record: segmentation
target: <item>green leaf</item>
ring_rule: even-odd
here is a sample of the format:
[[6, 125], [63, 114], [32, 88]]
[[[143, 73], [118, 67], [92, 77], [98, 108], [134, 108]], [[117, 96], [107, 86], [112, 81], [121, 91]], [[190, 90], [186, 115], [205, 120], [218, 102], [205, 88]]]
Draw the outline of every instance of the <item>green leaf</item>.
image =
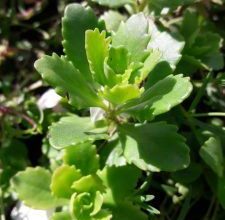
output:
[[78, 180], [82, 176], [79, 170], [78, 170], [74, 167], [76, 166], [62, 165], [55, 170], [52, 176], [51, 185], [52, 194], [60, 198], [70, 198], [74, 191], [71, 187], [74, 181]]
[[131, 165], [126, 165], [128, 166], [114, 167], [106, 167], [101, 171], [98, 173], [103, 182], [106, 187], [107, 185], [106, 194], [104, 194], [104, 203], [110, 205], [116, 204], [119, 203], [131, 195], [134, 191], [141, 173], [140, 174], [140, 170], [135, 167]]
[[127, 49], [124, 47], [121, 46], [116, 48], [112, 47], [111, 47], [109, 51], [108, 64], [113, 70], [116, 74], [123, 74], [126, 70], [130, 61]]
[[92, 1], [104, 6], [110, 7], [111, 8], [115, 8], [123, 6], [126, 4], [133, 4], [134, 2], [134, 0], [112, 0], [114, 1], [110, 0], [92, 0]]
[[52, 56], [44, 56], [40, 59], [36, 61], [34, 65], [38, 72], [42, 75], [43, 79], [47, 82], [52, 86], [56, 88], [57, 92], [62, 95], [66, 95], [68, 93], [69, 98], [69, 102], [73, 105], [79, 108], [99, 106], [97, 107], [105, 107], [101, 99], [97, 96], [96, 92], [79, 71], [74, 67], [72, 63], [68, 61], [65, 57], [60, 57], [54, 53]]
[[117, 167], [120, 166], [124, 166], [127, 164], [126, 161], [126, 160], [123, 154], [123, 150], [122, 145], [117, 136], [108, 142], [106, 146], [102, 149], [101, 154], [101, 160], [103, 160], [103, 163], [110, 167], [113, 166]]
[[[189, 149], [186, 145], [182, 136], [177, 133], [177, 127], [173, 125], [166, 124], [165, 122], [155, 122], [157, 123], [130, 125], [129, 124], [120, 126], [121, 141], [123, 145], [124, 155], [129, 163], [133, 163], [138, 167], [143, 170], [158, 171], [167, 171], [171, 172], [186, 168], [189, 164]], [[169, 157], [169, 160], [164, 159]]]
[[222, 147], [219, 139], [214, 137], [210, 137], [201, 147], [199, 152], [201, 157], [210, 168], [220, 177], [223, 175], [223, 156]]
[[103, 192], [105, 188], [102, 181], [97, 175], [94, 174], [92, 175], [85, 176], [73, 182], [72, 186], [70, 187], [73, 189], [78, 193], [88, 192], [91, 193], [98, 191]]
[[143, 13], [139, 13], [130, 17], [125, 23], [122, 22], [118, 30], [112, 37], [112, 46], [115, 47], [123, 46], [127, 49], [131, 56], [131, 61], [134, 62], [142, 62], [148, 55], [147, 46], [150, 39], [150, 37], [148, 33], [148, 22], [146, 18]]
[[223, 178], [218, 178], [217, 192], [217, 196], [220, 203], [224, 210], [225, 208], [225, 176], [221, 177]]
[[104, 98], [110, 102], [116, 105], [122, 104], [127, 102], [128, 100], [140, 97], [143, 90], [139, 89], [140, 88], [136, 85], [129, 84], [125, 85], [117, 85], [110, 89], [106, 87], [103, 93]]
[[60, 121], [54, 124], [50, 127], [49, 133], [50, 137], [49, 141], [52, 146], [58, 149], [61, 149], [67, 147], [74, 146], [81, 143], [88, 141], [92, 142], [95, 140], [103, 139], [107, 139], [108, 135], [106, 133], [105, 129], [95, 127], [94, 123], [91, 122], [90, 118], [86, 117], [79, 117], [74, 115], [72, 116], [64, 117], [60, 119]]
[[188, 77], [182, 77], [182, 75], [178, 75], [174, 76], [170, 75], [165, 78], [161, 80], [156, 83], [151, 87], [145, 91], [139, 99], [132, 100], [126, 104], [120, 107], [120, 112], [127, 112], [138, 117], [140, 120], [151, 119], [160, 114], [164, 113], [168, 111], [173, 107], [179, 104], [188, 97], [192, 90], [192, 86]]
[[117, 11], [109, 10], [110, 11], [106, 11], [103, 15], [102, 18], [105, 22], [106, 27], [107, 31], [111, 32], [112, 31], [116, 32], [117, 31], [119, 26], [121, 22], [125, 20], [125, 16], [118, 12]]
[[195, 163], [191, 163], [188, 167], [188, 168], [175, 172], [172, 175], [173, 179], [177, 182], [184, 184], [188, 184], [192, 183], [198, 179], [202, 173], [202, 166], [199, 164]]
[[52, 196], [50, 188], [51, 177], [51, 173], [47, 170], [43, 168], [40, 167], [32, 168], [29, 167], [24, 171], [19, 172], [12, 178], [11, 183], [14, 189], [18, 194], [19, 199], [23, 201], [26, 205], [31, 207], [35, 209], [49, 209], [63, 204], [63, 200], [59, 200]]
[[71, 209], [72, 207], [72, 212], [75, 219], [96, 220], [95, 219], [95, 217], [94, 217], [101, 209], [103, 202], [103, 197], [99, 191], [96, 192], [92, 194], [85, 192], [78, 194], [74, 193], [71, 199], [70, 204]]
[[55, 212], [51, 218], [51, 220], [71, 220], [71, 215], [67, 212], [56, 212], [56, 214]]
[[62, 33], [64, 41], [63, 40], [63, 45], [66, 54], [69, 60], [73, 62], [74, 66], [79, 69], [86, 79], [90, 81], [91, 80], [91, 76], [85, 50], [85, 31], [87, 30], [96, 28], [98, 25], [98, 21], [96, 16], [91, 8], [85, 8], [80, 4], [70, 4], [66, 7], [63, 19], [62, 20]]
[[77, 169], [78, 169], [81, 171], [82, 175], [86, 175], [94, 173], [99, 169], [99, 157], [97, 154], [95, 145], [90, 144], [92, 143], [86, 142], [84, 143], [82, 143], [75, 146], [68, 147], [65, 149], [64, 158], [63, 156], [64, 163], [68, 164], [69, 165], [75, 165]]
[[171, 36], [170, 34], [164, 31], [162, 32], [159, 31], [156, 26], [151, 19], [150, 21], [149, 19], [149, 32], [151, 36], [151, 38], [147, 48], [150, 49], [154, 50], [158, 50], [161, 54], [160, 61], [165, 61], [169, 63], [170, 67], [174, 70], [176, 66], [176, 65], [181, 58], [181, 52], [184, 46], [184, 42], [179, 41]]
[[148, 220], [148, 216], [143, 212], [141, 210], [139, 207], [134, 205], [130, 202], [120, 201], [122, 202], [118, 205], [111, 208], [113, 217], [113, 220]]
[[106, 32], [104, 31], [100, 33], [98, 29], [93, 30], [87, 30], [85, 33], [85, 45], [87, 56], [91, 71], [95, 80], [102, 85], [106, 85], [106, 77], [104, 73], [104, 62], [109, 53], [109, 46], [111, 39], [110, 37], [106, 38]]

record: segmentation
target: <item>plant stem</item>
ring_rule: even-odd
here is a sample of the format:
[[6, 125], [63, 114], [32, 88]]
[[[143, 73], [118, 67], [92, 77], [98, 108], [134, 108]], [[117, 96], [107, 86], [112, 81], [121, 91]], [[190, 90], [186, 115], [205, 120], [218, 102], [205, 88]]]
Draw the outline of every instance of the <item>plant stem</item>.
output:
[[185, 200], [180, 212], [177, 220], [184, 220], [191, 206], [190, 201], [191, 203], [191, 194], [189, 191], [189, 194], [188, 194], [186, 199]]
[[209, 220], [210, 218], [209, 217], [211, 213], [216, 200], [215, 196], [214, 195], [211, 201], [208, 209], [203, 219], [204, 220]]
[[188, 112], [191, 112], [196, 109], [197, 106], [203, 95], [205, 91], [205, 89], [207, 85], [210, 81], [212, 78], [212, 72], [209, 72], [204, 80], [202, 85], [200, 89], [198, 91], [192, 103], [191, 104], [190, 108], [189, 108]]
[[181, 111], [185, 117], [186, 119], [187, 117], [187, 121], [196, 139], [200, 146], [202, 145], [202, 143], [201, 139], [200, 139], [196, 129], [195, 126], [192, 115], [187, 112], [181, 105], [180, 107]]
[[207, 113], [198, 113], [192, 114], [192, 116], [197, 117], [215, 117], [213, 116], [225, 117], [225, 112], [209, 112]]

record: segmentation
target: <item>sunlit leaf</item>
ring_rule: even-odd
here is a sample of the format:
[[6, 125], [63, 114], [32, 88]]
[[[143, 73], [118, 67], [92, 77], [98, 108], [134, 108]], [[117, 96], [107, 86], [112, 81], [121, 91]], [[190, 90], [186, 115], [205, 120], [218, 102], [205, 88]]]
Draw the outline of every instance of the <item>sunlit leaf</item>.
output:
[[97, 154], [95, 145], [90, 144], [89, 142], [84, 142], [86, 143], [82, 143], [75, 146], [68, 147], [65, 149], [64, 158], [63, 156], [64, 163], [68, 164], [69, 165], [75, 165], [77, 169], [79, 169], [83, 175], [86, 175], [94, 173], [99, 169], [99, 157]]
[[150, 39], [150, 37], [148, 33], [148, 22], [146, 18], [143, 13], [139, 13], [130, 17], [125, 23], [122, 22], [118, 30], [112, 37], [112, 46], [114, 47], [123, 46], [127, 49], [131, 56], [131, 61], [138, 62], [140, 62], [144, 60], [148, 55], [147, 49], [147, 45]]
[[122, 109], [119, 111], [124, 112], [122, 111], [128, 112], [138, 117], [140, 120], [151, 119], [160, 114], [164, 113], [168, 111], [173, 107], [181, 103], [185, 99], [187, 98], [192, 90], [192, 86], [188, 77], [182, 77], [182, 75], [178, 75], [174, 76], [170, 75], [154, 84], [154, 85], [145, 91], [139, 99], [132, 100], [126, 104], [120, 107]]
[[72, 116], [64, 117], [60, 119], [60, 121], [54, 124], [50, 127], [49, 136], [50, 134], [50, 144], [54, 147], [58, 149], [77, 145], [78, 144], [88, 141], [93, 142], [91, 141], [102, 139], [107, 139], [107, 137], [106, 130], [101, 128], [96, 128], [93, 122], [91, 122], [90, 118], [86, 117], [79, 117], [75, 115]]
[[92, 30], [98, 26], [98, 21], [96, 16], [91, 8], [85, 8], [80, 4], [73, 3], [75, 4], [70, 4], [66, 7], [63, 19], [62, 20], [62, 31], [64, 42], [63, 40], [63, 45], [66, 54], [69, 60], [73, 62], [74, 66], [79, 69], [86, 79], [91, 80], [91, 76], [87, 59], [85, 49], [85, 31], [91, 29]]
[[43, 168], [40, 167], [32, 168], [29, 167], [24, 171], [19, 172], [13, 177], [11, 182], [14, 189], [18, 194], [18, 196], [26, 205], [31, 207], [35, 209], [49, 209], [63, 204], [63, 200], [59, 200], [52, 196], [50, 188], [51, 178], [51, 173], [47, 170]]
[[88, 83], [83, 74], [80, 73], [79, 70], [74, 67], [72, 63], [68, 61], [65, 57], [60, 57], [54, 53], [53, 56], [44, 56], [40, 59], [36, 61], [34, 65], [37, 70], [42, 76], [44, 80], [48, 82], [51, 86], [55, 87], [58, 93], [62, 95], [68, 94], [69, 98], [69, 102], [73, 105], [79, 108], [99, 106], [97, 107], [103, 107], [104, 105], [101, 99], [97, 95], [92, 86]]
[[60, 198], [67, 198], [69, 199], [71, 195], [72, 195], [74, 191], [71, 187], [74, 181], [79, 180], [77, 179], [81, 178], [81, 174], [80, 171], [75, 168], [75, 166], [63, 165], [59, 167], [54, 171], [51, 181], [51, 190], [53, 194], [54, 195]]
[[223, 156], [222, 147], [219, 139], [214, 137], [210, 137], [202, 146], [199, 151], [200, 155], [205, 162], [217, 175], [221, 177], [223, 174], [223, 165], [224, 161], [223, 160]]
[[104, 62], [109, 53], [109, 44], [111, 39], [110, 38], [106, 38], [106, 32], [104, 31], [100, 33], [98, 29], [93, 30], [95, 31], [89, 30], [88, 29], [85, 33], [85, 45], [88, 61], [89, 61], [90, 69], [92, 73], [95, 80], [102, 85], [106, 84], [106, 79], [107, 81], [104, 71]]

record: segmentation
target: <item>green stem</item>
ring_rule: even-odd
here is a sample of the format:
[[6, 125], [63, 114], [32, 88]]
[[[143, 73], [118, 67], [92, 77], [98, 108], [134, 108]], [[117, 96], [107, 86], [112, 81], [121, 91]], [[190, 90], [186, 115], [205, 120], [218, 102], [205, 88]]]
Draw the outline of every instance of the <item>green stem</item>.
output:
[[185, 220], [185, 218], [191, 206], [190, 204], [191, 200], [191, 194], [190, 192], [187, 196], [187, 198], [185, 200], [180, 212], [177, 220]]
[[187, 117], [187, 121], [196, 139], [200, 146], [202, 145], [202, 143], [201, 139], [200, 139], [196, 129], [194, 121], [192, 115], [187, 112], [181, 105], [180, 107], [181, 111], [185, 117], [186, 119]]
[[221, 117], [225, 117], [225, 112], [210, 112], [206, 113], [198, 113], [192, 114], [192, 116], [197, 117], [212, 117], [216, 116]]
[[207, 85], [210, 81], [212, 78], [212, 72], [209, 72], [206, 77], [203, 81], [203, 83], [201, 87], [198, 91], [192, 103], [191, 104], [190, 108], [189, 108], [188, 112], [191, 112], [196, 109], [197, 106], [203, 95], [204, 95], [205, 89]]

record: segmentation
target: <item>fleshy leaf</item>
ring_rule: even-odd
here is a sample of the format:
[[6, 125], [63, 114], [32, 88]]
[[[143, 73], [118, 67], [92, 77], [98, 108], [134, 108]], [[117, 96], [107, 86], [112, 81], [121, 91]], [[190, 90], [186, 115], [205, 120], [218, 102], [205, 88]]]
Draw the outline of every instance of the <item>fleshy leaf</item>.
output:
[[63, 157], [64, 163], [65, 163], [69, 165], [75, 165], [77, 169], [78, 169], [81, 171], [82, 175], [86, 175], [94, 173], [99, 169], [99, 157], [97, 154], [95, 145], [90, 144], [92, 143], [86, 142], [84, 143], [82, 143], [75, 146], [68, 147], [65, 149], [64, 158]]
[[34, 65], [38, 72], [42, 75], [43, 79], [56, 89], [62, 96], [68, 94], [69, 98], [69, 102], [73, 105], [79, 108], [90, 107], [104, 107], [103, 101], [99, 98], [94, 90], [81, 73], [74, 67], [72, 63], [68, 61], [65, 57], [60, 57], [54, 53], [52, 56], [44, 56], [40, 59], [36, 61]]
[[121, 202], [120, 204], [114, 207], [112, 207], [112, 210], [113, 220], [148, 220], [148, 216], [142, 211], [141, 210], [139, 207], [134, 205], [130, 202]]
[[127, 49], [121, 46], [122, 47], [116, 47], [118, 48], [111, 47], [109, 51], [108, 64], [114, 71], [117, 74], [123, 74], [127, 68], [129, 63], [130, 62], [128, 53]]
[[92, 72], [94, 79], [102, 85], [106, 85], [106, 77], [104, 73], [104, 60], [108, 57], [109, 51], [109, 44], [111, 39], [110, 38], [106, 38], [106, 32], [104, 31], [100, 33], [98, 29], [93, 30], [87, 30], [85, 33], [85, 46], [88, 60], [91, 72]]
[[51, 126], [49, 131], [50, 137], [50, 144], [54, 147], [58, 149], [60, 149], [71, 146], [74, 146], [81, 143], [88, 141], [93, 142], [91, 141], [102, 139], [107, 139], [108, 136], [105, 132], [104, 128], [96, 128], [93, 122], [91, 122], [90, 118], [86, 117], [79, 117], [74, 115], [72, 116], [64, 117], [60, 119], [60, 121], [56, 123]]
[[121, 137], [121, 141], [123, 145], [124, 155], [129, 163], [133, 163], [138, 167], [143, 170], [158, 171], [167, 171], [171, 172], [186, 168], [189, 164], [189, 149], [186, 145], [183, 137], [177, 133], [177, 127], [173, 125], [166, 124], [165, 122], [155, 122], [157, 123], [130, 125], [124, 125], [120, 127]]
[[71, 220], [71, 215], [67, 212], [56, 212], [56, 214], [55, 212], [51, 218], [51, 220]]
[[138, 170], [135, 166], [129, 165], [125, 166], [117, 167], [106, 167], [101, 171], [99, 173], [100, 178], [103, 180], [104, 185], [107, 185], [106, 194], [104, 194], [104, 203], [111, 205], [119, 203], [125, 199], [134, 191], [137, 184], [138, 178], [139, 178], [141, 173], [139, 169]]
[[116, 32], [117, 31], [119, 26], [121, 22], [125, 20], [125, 16], [118, 12], [117, 11], [109, 10], [110, 11], [106, 11], [101, 18], [105, 21], [105, 23], [107, 31], [111, 32], [112, 31]]
[[182, 77], [182, 75], [178, 75], [174, 76], [170, 75], [165, 78], [161, 80], [156, 83], [151, 87], [145, 91], [139, 99], [132, 100], [126, 104], [120, 107], [122, 112], [124, 111], [137, 116], [140, 120], [151, 119], [160, 114], [164, 113], [168, 111], [173, 107], [179, 104], [188, 97], [192, 90], [192, 85], [188, 77]]
[[93, 0], [91, 1], [96, 2], [101, 5], [110, 7], [111, 8], [115, 8], [123, 6], [126, 4], [131, 4], [135, 2], [132, 0], [112, 0], [114, 1], [110, 0]]
[[112, 88], [113, 89], [105, 88], [105, 89], [103, 94], [105, 99], [106, 99], [110, 102], [116, 105], [122, 104], [127, 102], [128, 100], [140, 97], [143, 90], [139, 89], [139, 87], [135, 85], [129, 84], [125, 85], [117, 85]]
[[64, 39], [63, 44], [66, 54], [69, 60], [72, 61], [75, 67], [78, 68], [87, 80], [91, 80], [91, 76], [85, 50], [85, 31], [87, 30], [96, 28], [98, 25], [98, 21], [96, 16], [91, 8], [85, 8], [80, 4], [70, 4], [66, 7], [63, 19], [62, 20], [62, 34]]
[[200, 149], [199, 154], [200, 152], [200, 155], [205, 162], [217, 175], [221, 177], [223, 174], [223, 156], [222, 147], [219, 139], [214, 137], [210, 137], [203, 145]]
[[71, 199], [70, 204], [70, 208], [75, 219], [95, 220], [94, 214], [95, 216], [101, 209], [103, 202], [103, 197], [99, 191], [96, 192], [91, 194], [92, 193], [85, 192], [78, 194], [74, 193]]
[[74, 182], [71, 187], [73, 189], [77, 192], [79, 193], [88, 192], [92, 193], [93, 192], [99, 191], [103, 192], [105, 188], [102, 181], [97, 175], [94, 174], [92, 175], [85, 176], [75, 181]]
[[142, 62], [148, 55], [147, 46], [150, 39], [150, 37], [148, 33], [148, 22], [146, 18], [143, 13], [139, 13], [130, 17], [125, 23], [123, 22], [122, 21], [118, 30], [112, 37], [112, 46], [114, 47], [123, 46], [127, 49], [131, 56], [131, 62]]
[[74, 191], [71, 187], [74, 181], [79, 180], [77, 179], [81, 178], [81, 174], [80, 171], [75, 168], [75, 166], [63, 165], [59, 167], [54, 171], [51, 182], [51, 187], [50, 185], [53, 195], [54, 195], [60, 198], [67, 198], [69, 199], [71, 195], [72, 195]]
[[174, 70], [176, 66], [176, 65], [181, 58], [181, 52], [184, 46], [184, 42], [181, 42], [172, 37], [171, 35], [164, 31], [165, 32], [160, 32], [155, 25], [152, 20], [149, 20], [149, 32], [151, 36], [150, 43], [149, 41], [148, 48], [150, 49], [157, 50], [161, 53], [161, 57], [160, 61], [165, 61], [169, 63], [170, 67]]
[[52, 196], [50, 188], [51, 177], [51, 173], [47, 170], [43, 168], [39, 167], [33, 168], [28, 167], [25, 171], [18, 172], [12, 179], [11, 182], [14, 189], [18, 194], [19, 199], [21, 199], [26, 205], [31, 207], [35, 209], [49, 209], [63, 204], [63, 200], [60, 200]]

